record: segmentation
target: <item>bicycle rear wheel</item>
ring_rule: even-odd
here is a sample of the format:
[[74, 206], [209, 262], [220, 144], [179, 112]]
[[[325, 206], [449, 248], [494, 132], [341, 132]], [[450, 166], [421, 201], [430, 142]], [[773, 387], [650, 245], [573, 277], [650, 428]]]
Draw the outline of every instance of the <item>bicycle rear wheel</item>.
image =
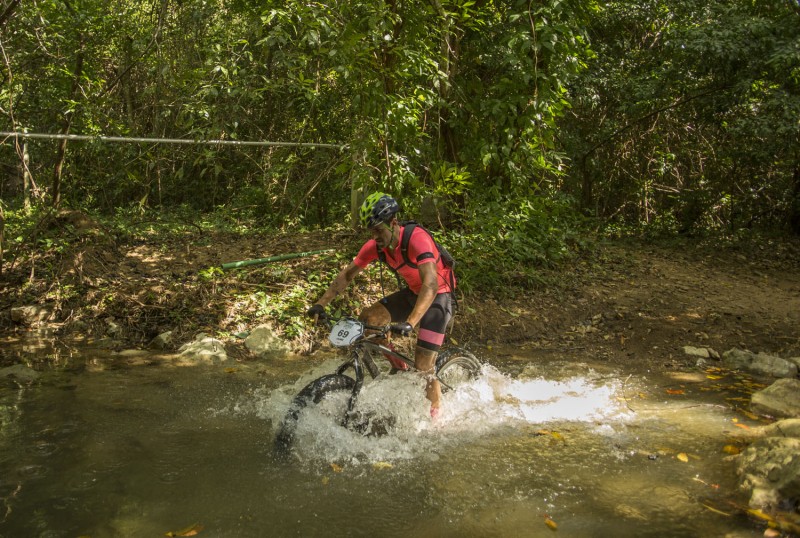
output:
[[444, 391], [456, 389], [459, 385], [475, 379], [480, 375], [481, 369], [480, 361], [470, 352], [460, 348], [449, 348], [438, 355], [436, 362], [436, 373]]
[[348, 376], [340, 374], [329, 374], [321, 377], [311, 382], [298, 393], [293, 400], [278, 430], [274, 444], [275, 453], [280, 457], [287, 456], [294, 442], [295, 434], [301, 411], [311, 403], [317, 404], [328, 395], [335, 392], [352, 391], [356, 383], [354, 379]]

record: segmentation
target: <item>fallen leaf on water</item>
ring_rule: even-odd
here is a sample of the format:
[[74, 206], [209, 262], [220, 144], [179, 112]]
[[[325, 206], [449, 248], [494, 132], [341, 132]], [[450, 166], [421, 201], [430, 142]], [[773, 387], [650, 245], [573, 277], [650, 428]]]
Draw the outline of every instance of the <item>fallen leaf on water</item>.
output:
[[699, 478], [695, 477], [692, 479], [714, 489], [719, 489], [720, 486], [717, 484], [710, 484]]
[[703, 506], [707, 509], [713, 512], [730, 518], [731, 514], [720, 510], [713, 507], [708, 504], [704, 503], [701, 505]]
[[759, 509], [748, 509], [746, 512], [755, 517], [766, 521], [771, 522], [773, 521], [773, 518]]
[[343, 471], [343, 467], [335, 463], [331, 463], [330, 466], [333, 471], [333, 472], [340, 473]]
[[204, 527], [200, 523], [196, 523], [183, 529], [176, 531], [172, 531], [165, 533], [165, 536], [170, 537], [187, 537], [196, 536]]
[[558, 526], [556, 522], [551, 519], [547, 518], [546, 517], [545, 522], [545, 523], [550, 529], [554, 531], [557, 530]]
[[735, 455], [740, 453], [742, 450], [738, 447], [734, 445], [725, 445], [722, 450], [726, 453], [728, 454]]
[[671, 395], [681, 395], [685, 393], [683, 389], [666, 389], [666, 392]]
[[679, 460], [683, 462], [688, 462], [689, 460], [689, 458], [687, 454], [682, 452], [682, 453], [677, 454], [676, 458]]
[[744, 409], [738, 408], [737, 407], [736, 411], [744, 415], [748, 418], [756, 421], [760, 419], [760, 417], [754, 413], [748, 411]]
[[382, 462], [376, 462], [372, 464], [372, 468], [380, 470], [381, 469], [388, 469], [393, 468], [393, 467], [392, 463], [380, 461]]
[[734, 425], [743, 429], [749, 430], [751, 428], [745, 424], [736, 422]]
[[559, 432], [553, 431], [551, 434], [553, 438], [560, 441], [564, 441], [564, 438]]

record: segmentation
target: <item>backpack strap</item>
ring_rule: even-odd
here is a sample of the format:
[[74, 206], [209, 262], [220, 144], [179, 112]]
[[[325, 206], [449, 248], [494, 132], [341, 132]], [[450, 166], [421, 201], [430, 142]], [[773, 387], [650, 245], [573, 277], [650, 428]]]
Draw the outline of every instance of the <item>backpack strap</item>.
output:
[[[418, 269], [418, 264], [410, 260], [408, 256], [408, 250], [411, 237], [415, 229], [419, 227], [433, 239], [433, 237], [430, 232], [415, 221], [411, 220], [399, 222], [403, 228], [403, 232], [400, 243], [400, 249], [403, 263], [396, 268], [391, 267], [387, 262], [385, 253], [381, 249], [376, 247], [379, 261], [388, 266], [394, 273], [398, 283], [398, 287], [402, 288], [403, 284], [400, 276], [397, 270], [404, 265], [407, 265], [413, 269]], [[434, 239], [434, 244], [437, 250], [437, 254], [427, 253], [421, 255], [418, 261], [422, 259], [434, 258], [437, 263], [442, 256], [442, 248]], [[448, 258], [450, 261], [450, 287], [454, 295], [455, 289], [454, 272], [452, 266], [454, 263], [448, 252], [445, 260], [446, 266]]]

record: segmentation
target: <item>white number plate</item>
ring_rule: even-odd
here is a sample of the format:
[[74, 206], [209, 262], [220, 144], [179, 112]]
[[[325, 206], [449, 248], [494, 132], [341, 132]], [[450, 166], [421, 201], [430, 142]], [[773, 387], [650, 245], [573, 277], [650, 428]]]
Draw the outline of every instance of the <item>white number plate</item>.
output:
[[333, 327], [329, 336], [329, 339], [334, 346], [341, 347], [346, 347], [350, 345], [363, 334], [363, 324], [357, 320], [351, 319], [341, 319]]

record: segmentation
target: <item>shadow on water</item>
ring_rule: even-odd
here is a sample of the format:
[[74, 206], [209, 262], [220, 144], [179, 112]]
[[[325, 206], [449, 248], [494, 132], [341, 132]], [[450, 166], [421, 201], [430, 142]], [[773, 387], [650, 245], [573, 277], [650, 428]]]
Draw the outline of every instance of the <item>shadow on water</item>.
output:
[[108, 352], [85, 348], [74, 351], [71, 368], [46, 371], [37, 381], [26, 383], [7, 378], [0, 382], [0, 537], [160, 536], [199, 529], [198, 536], [550, 536], [553, 528], [570, 537], [715, 536], [761, 536], [761, 532], [726, 503], [737, 498], [733, 465], [722, 451], [735, 420], [742, 420], [726, 399], [734, 394], [714, 387], [702, 371], [688, 372], [683, 379], [617, 372], [597, 365], [556, 363], [519, 367], [527, 361], [486, 366], [480, 379], [445, 397], [443, 412], [435, 423], [429, 419], [420, 379], [412, 375], [388, 376], [367, 384], [358, 405], [365, 414], [386, 421], [385, 435], [365, 435], [339, 427], [329, 414], [333, 400], [304, 409], [289, 462], [278, 462], [272, 455], [273, 431], [295, 393], [313, 378], [332, 370], [332, 363], [320, 363], [308, 373], [298, 362], [275, 369], [261, 363], [189, 368], [155, 367], [78, 368], [74, 363], [108, 364]]

